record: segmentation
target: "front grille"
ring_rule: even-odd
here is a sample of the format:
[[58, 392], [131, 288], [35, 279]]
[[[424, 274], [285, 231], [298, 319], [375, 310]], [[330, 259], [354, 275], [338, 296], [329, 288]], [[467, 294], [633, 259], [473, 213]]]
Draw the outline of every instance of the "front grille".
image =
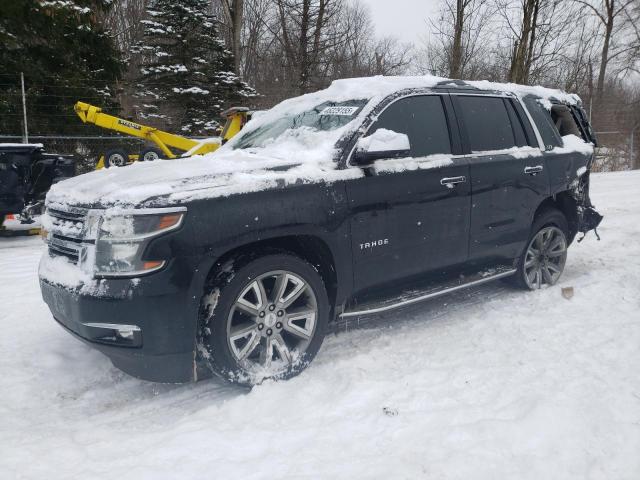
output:
[[53, 256], [64, 256], [74, 263], [78, 263], [82, 258], [85, 244], [94, 242], [86, 239], [86, 225], [88, 209], [73, 207], [62, 208], [47, 208], [46, 214], [48, 218], [47, 227], [49, 232], [48, 237], [48, 246], [49, 254]]

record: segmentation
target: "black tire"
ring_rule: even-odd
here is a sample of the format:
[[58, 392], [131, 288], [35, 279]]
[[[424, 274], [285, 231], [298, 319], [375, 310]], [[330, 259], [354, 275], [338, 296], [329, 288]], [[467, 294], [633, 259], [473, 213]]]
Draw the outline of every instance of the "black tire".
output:
[[[199, 330], [197, 342], [200, 359], [217, 375], [233, 383], [248, 385], [255, 385], [268, 378], [279, 380], [291, 378], [301, 372], [313, 359], [322, 345], [330, 315], [330, 307], [323, 280], [314, 267], [297, 256], [287, 253], [267, 253], [256, 258], [235, 259], [226, 266], [221, 267], [221, 272], [209, 283], [202, 298]], [[253, 317], [237, 308], [239, 297], [258, 281], [266, 283], [270, 275], [278, 272], [291, 273], [305, 282], [305, 293], [309, 288], [313, 293], [313, 307], [317, 308], [314, 322], [314, 329], [305, 343], [303, 353], [298, 354], [295, 349], [291, 350], [293, 361], [277, 364], [282, 368], [276, 372], [257, 370], [261, 366], [252, 364], [248, 357], [244, 362], [238, 360], [231, 347], [232, 325], [238, 312], [251, 318], [248, 322], [252, 327], [254, 321], [258, 327], [263, 322], [261, 330], [257, 334], [262, 336], [254, 351], [261, 354], [266, 351], [266, 334], [272, 328], [264, 329], [273, 313], [261, 321], [257, 316]], [[289, 312], [285, 311], [283, 316], [286, 327], [280, 321], [280, 331], [273, 334], [288, 338], [290, 334], [285, 331], [291, 322]], [[276, 287], [275, 283], [268, 296], [270, 300], [265, 305], [264, 309], [270, 308]], [[263, 284], [263, 291], [269, 291], [268, 285]], [[277, 350], [271, 347], [271, 356]], [[300, 300], [304, 302], [303, 295], [299, 295]], [[247, 340], [247, 346], [252, 340]], [[281, 295], [285, 295], [284, 288]]]
[[104, 156], [104, 167], [106, 168], [126, 166], [129, 162], [129, 158], [127, 152], [122, 149], [111, 149], [106, 152]]
[[[564, 236], [566, 244], [565, 250], [569, 243], [569, 233], [568, 223], [563, 213], [556, 209], [551, 208], [543, 211], [534, 219], [527, 242], [517, 262], [517, 273], [506, 279], [514, 286], [527, 290], [532, 290], [534, 289], [526, 279], [525, 266], [526, 253], [533, 240], [539, 232], [548, 227], [555, 227], [561, 231]], [[564, 261], [561, 267], [564, 268]]]
[[164, 154], [160, 149], [153, 147], [147, 147], [142, 150], [139, 155], [138, 161], [153, 161], [164, 158]]

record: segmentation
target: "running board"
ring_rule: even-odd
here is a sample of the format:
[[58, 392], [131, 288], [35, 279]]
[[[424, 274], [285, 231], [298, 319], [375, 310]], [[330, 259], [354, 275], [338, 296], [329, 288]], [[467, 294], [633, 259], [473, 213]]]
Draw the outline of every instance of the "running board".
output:
[[484, 270], [469, 276], [461, 277], [438, 286], [421, 290], [410, 290], [402, 293], [396, 297], [380, 301], [357, 305], [354, 310], [347, 310], [340, 315], [341, 318], [370, 315], [380, 313], [410, 305], [471, 287], [480, 285], [495, 280], [513, 275], [518, 271], [511, 266], [501, 266]]

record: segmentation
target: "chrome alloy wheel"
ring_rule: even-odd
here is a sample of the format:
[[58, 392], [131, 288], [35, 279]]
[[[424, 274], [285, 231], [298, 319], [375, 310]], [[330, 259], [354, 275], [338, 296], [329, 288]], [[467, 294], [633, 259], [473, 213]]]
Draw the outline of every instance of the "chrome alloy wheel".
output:
[[280, 270], [266, 273], [254, 279], [243, 289], [236, 299], [229, 313], [227, 324], [227, 341], [231, 351], [237, 362], [249, 371], [261, 370], [273, 375], [283, 372], [292, 364], [301, 358], [314, 336], [318, 311], [317, 299], [314, 292], [307, 282], [298, 275], [288, 271]]
[[109, 166], [113, 166], [118, 167], [124, 166], [126, 163], [126, 161], [122, 154], [117, 153], [113, 153], [115, 154], [110, 155], [108, 159]]
[[532, 239], [526, 251], [524, 262], [524, 275], [527, 286], [531, 289], [539, 289], [544, 284], [552, 285], [556, 283], [563, 271], [567, 256], [567, 241], [564, 233], [560, 228], [553, 226], [548, 226], [540, 230]]

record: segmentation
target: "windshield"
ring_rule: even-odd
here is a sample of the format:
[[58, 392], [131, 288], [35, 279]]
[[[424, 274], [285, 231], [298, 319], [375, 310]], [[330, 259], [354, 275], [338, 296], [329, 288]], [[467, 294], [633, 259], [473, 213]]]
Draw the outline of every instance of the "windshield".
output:
[[233, 149], [262, 148], [272, 143], [282, 135], [290, 131], [303, 128], [317, 132], [335, 130], [345, 125], [354, 119], [360, 112], [367, 102], [364, 98], [342, 102], [325, 102], [309, 110], [295, 114], [284, 114], [273, 121], [260, 126], [246, 133], [233, 144]]

